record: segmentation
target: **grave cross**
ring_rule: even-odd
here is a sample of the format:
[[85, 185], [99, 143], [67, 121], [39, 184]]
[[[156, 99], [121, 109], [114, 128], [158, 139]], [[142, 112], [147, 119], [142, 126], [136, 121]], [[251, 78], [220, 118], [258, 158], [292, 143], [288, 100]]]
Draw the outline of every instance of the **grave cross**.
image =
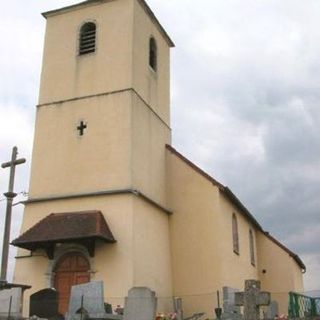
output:
[[184, 319], [183, 316], [182, 299], [179, 297], [174, 297], [173, 300], [174, 311], [176, 314], [176, 319], [178, 320], [182, 320]]
[[80, 124], [77, 126], [77, 130], [79, 131], [79, 135], [82, 136], [84, 133], [84, 129], [88, 128], [86, 127], [88, 126], [84, 123], [85, 122], [81, 120]]
[[4, 195], [7, 199], [6, 213], [5, 222], [5, 228], [3, 238], [3, 248], [2, 252], [1, 271], [1, 281], [6, 281], [7, 272], [8, 256], [9, 251], [10, 229], [11, 223], [12, 203], [14, 198], [17, 194], [13, 192], [14, 184], [15, 169], [16, 165], [22, 164], [26, 162], [25, 158], [17, 159], [18, 150], [15, 146], [12, 151], [11, 161], [2, 164], [1, 167], [4, 168], [10, 168], [10, 174], [8, 192], [4, 193]]
[[239, 306], [244, 306], [244, 320], [259, 320], [259, 307], [263, 305], [270, 305], [270, 292], [260, 292], [260, 281], [252, 280], [245, 280], [245, 292], [235, 292], [235, 304]]

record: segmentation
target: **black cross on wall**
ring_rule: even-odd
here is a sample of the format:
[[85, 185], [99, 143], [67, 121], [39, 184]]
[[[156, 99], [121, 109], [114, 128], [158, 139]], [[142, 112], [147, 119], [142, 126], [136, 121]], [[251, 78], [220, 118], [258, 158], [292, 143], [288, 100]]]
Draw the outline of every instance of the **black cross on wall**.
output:
[[79, 136], [83, 136], [84, 135], [84, 131], [87, 127], [87, 126], [84, 121], [81, 120], [78, 126], [77, 125], [77, 129], [79, 132]]

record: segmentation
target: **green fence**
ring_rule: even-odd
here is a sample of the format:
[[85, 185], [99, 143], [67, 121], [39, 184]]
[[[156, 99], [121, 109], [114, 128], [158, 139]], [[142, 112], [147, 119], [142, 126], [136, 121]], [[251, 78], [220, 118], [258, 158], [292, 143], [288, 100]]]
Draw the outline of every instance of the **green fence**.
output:
[[297, 318], [316, 317], [320, 316], [320, 298], [314, 298], [310, 297], [300, 294], [292, 292], [290, 292], [289, 295], [289, 308], [288, 313], [290, 318]]

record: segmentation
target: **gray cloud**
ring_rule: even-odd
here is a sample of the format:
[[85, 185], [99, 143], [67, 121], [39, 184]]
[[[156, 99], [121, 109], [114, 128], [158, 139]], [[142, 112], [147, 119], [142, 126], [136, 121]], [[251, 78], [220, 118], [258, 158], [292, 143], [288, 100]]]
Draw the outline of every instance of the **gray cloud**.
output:
[[[319, 99], [320, 67], [319, 57], [320, 53], [318, 15], [320, 7], [316, 0], [305, 3], [294, 1], [222, 1], [201, 1], [190, 11], [189, 0], [182, 10], [182, 26], [175, 28], [176, 24], [172, 23], [178, 46], [173, 56], [173, 129], [175, 145], [190, 158], [222, 182], [229, 185], [264, 226], [268, 230], [304, 258], [311, 254], [319, 257], [320, 238], [309, 234], [320, 226], [319, 213], [320, 169], [318, 163], [320, 155], [319, 129], [320, 119]], [[310, 273], [316, 278], [315, 263], [311, 263]], [[167, 24], [171, 23], [168, 17]]]

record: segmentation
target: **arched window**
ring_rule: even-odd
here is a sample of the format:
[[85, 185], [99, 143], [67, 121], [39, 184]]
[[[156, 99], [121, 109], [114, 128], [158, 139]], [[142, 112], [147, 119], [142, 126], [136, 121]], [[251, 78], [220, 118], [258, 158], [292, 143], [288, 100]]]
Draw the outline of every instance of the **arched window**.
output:
[[237, 219], [235, 214], [233, 214], [232, 219], [232, 227], [233, 245], [233, 251], [238, 254], [239, 254], [239, 241], [238, 226]]
[[88, 22], [83, 25], [80, 30], [79, 47], [79, 55], [81, 55], [91, 53], [95, 51], [96, 43], [96, 27], [95, 23], [91, 22]]
[[157, 45], [155, 40], [152, 36], [149, 41], [149, 65], [155, 72], [157, 69]]
[[249, 233], [249, 242], [250, 254], [251, 264], [254, 265], [255, 265], [255, 260], [254, 243], [254, 239], [253, 232], [250, 228]]

